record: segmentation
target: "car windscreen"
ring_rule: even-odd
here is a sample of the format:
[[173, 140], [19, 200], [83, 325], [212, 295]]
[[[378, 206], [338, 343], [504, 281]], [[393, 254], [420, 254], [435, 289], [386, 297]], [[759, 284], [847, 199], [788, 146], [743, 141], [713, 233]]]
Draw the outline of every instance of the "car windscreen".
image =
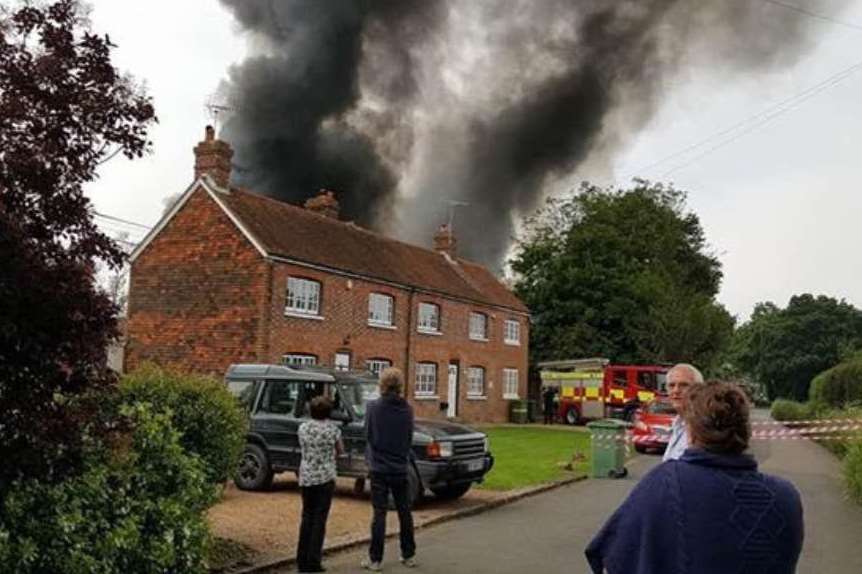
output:
[[354, 415], [359, 418], [364, 418], [367, 403], [378, 398], [379, 398], [379, 387], [377, 383], [367, 382], [369, 383], [363, 383], [344, 385], [340, 385], [340, 389], [352, 407]]
[[649, 413], [654, 414], [676, 415], [677, 411], [671, 403], [663, 402], [653, 402], [647, 409]]

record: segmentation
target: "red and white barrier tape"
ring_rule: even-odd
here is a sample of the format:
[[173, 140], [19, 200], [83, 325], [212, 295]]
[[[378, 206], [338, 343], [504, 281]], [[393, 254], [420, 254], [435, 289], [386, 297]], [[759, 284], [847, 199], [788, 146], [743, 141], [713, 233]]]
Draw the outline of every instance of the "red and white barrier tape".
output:
[[[751, 436], [751, 440], [778, 440], [799, 439], [822, 440], [841, 440], [862, 439], [862, 433], [858, 432], [862, 428], [862, 424], [843, 427], [833, 426], [816, 429], [795, 430], [791, 429], [755, 432]], [[669, 438], [667, 435], [633, 435], [628, 433], [623, 435], [608, 435], [592, 438], [601, 442], [623, 442], [627, 444], [650, 443], [667, 443]]]
[[862, 423], [862, 419], [840, 419], [819, 419], [792, 421], [751, 421], [751, 426], [789, 426], [810, 425], [851, 424]]

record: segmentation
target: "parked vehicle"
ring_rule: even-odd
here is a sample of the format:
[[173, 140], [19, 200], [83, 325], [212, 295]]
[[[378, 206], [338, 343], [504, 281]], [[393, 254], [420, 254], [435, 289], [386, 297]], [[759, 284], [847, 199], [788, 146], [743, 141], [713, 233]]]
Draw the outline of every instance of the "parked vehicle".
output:
[[[365, 457], [366, 440], [364, 429], [365, 404], [378, 397], [378, 380], [371, 372], [351, 372], [259, 364], [238, 364], [230, 366], [226, 375], [227, 388], [245, 405], [250, 414], [250, 427], [235, 482], [242, 490], [265, 490], [270, 486], [276, 473], [299, 470], [301, 454], [297, 433], [299, 425], [309, 418], [309, 401], [322, 395], [330, 398], [334, 405], [332, 417], [341, 427], [345, 450], [336, 463], [339, 476], [366, 479], [368, 472]], [[474, 483], [481, 482], [494, 464], [486, 435], [462, 425], [446, 421], [417, 419], [414, 424], [413, 447], [414, 459], [408, 476], [411, 502], [419, 501], [429, 490], [439, 497], [456, 498], [463, 496]]]
[[644, 405], [635, 412], [634, 418], [633, 437], [635, 448], [639, 452], [646, 452], [650, 450], [657, 450], [663, 453], [668, 444], [671, 433], [671, 426], [677, 411], [669, 401], [663, 400], [654, 400]]
[[546, 386], [554, 386], [560, 388], [557, 416], [567, 424], [576, 424], [600, 418], [620, 418], [630, 422], [635, 411], [643, 404], [666, 394], [666, 374], [669, 368], [661, 365], [612, 365], [608, 359], [595, 358], [540, 363], [542, 384]]

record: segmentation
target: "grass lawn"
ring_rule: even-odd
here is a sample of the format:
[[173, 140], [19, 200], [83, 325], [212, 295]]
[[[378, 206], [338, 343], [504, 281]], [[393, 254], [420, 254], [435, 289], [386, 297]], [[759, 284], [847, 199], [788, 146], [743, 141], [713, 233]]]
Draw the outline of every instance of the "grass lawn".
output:
[[[589, 467], [590, 447], [589, 433], [570, 430], [559, 430], [542, 427], [492, 427], [483, 428], [490, 438], [490, 447], [495, 460], [495, 465], [479, 488], [494, 490], [508, 490], [548, 482], [586, 473]], [[574, 456], [573, 470], [564, 470], [563, 465], [573, 461]]]

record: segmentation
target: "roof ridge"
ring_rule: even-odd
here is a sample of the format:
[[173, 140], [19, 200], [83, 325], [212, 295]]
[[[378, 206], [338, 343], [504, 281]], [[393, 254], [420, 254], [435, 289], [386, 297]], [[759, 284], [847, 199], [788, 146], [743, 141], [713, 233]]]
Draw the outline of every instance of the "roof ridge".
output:
[[[253, 196], [254, 198], [261, 199], [289, 208], [305, 216], [313, 217], [330, 223], [348, 227], [365, 233], [371, 235], [384, 241], [400, 244], [413, 249], [418, 249], [433, 255], [440, 255], [435, 249], [419, 245], [386, 235], [380, 232], [367, 228], [356, 223], [353, 220], [347, 221], [337, 219], [311, 211], [301, 206], [260, 194], [245, 188], [236, 187], [232, 189], [247, 195]], [[456, 263], [464, 262], [474, 266], [484, 267], [481, 264], [464, 258], [457, 258]]]

